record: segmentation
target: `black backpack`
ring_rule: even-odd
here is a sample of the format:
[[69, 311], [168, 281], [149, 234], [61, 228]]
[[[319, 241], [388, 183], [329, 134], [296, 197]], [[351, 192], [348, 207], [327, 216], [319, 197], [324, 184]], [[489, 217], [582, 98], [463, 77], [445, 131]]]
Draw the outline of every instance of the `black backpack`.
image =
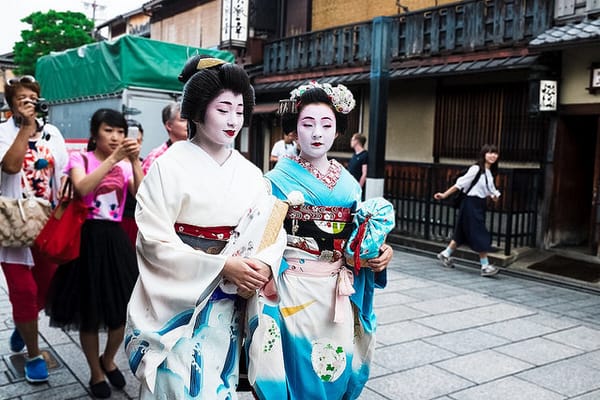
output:
[[[479, 180], [482, 173], [482, 168], [478, 165], [479, 169], [478, 172], [472, 181], [470, 185], [466, 191], [460, 190], [454, 193], [450, 200], [450, 202], [455, 209], [459, 209], [462, 202], [467, 195], [474, 186]], [[457, 178], [465, 175], [470, 167], [469, 168], [463, 169], [460, 174]]]

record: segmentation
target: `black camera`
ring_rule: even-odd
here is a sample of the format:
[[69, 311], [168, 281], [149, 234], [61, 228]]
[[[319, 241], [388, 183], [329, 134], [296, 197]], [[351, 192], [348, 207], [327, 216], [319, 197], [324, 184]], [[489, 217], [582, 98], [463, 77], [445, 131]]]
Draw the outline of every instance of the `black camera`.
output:
[[44, 99], [43, 98], [39, 98], [34, 104], [35, 104], [35, 110], [37, 113], [48, 114], [49, 110], [49, 106], [48, 102]]

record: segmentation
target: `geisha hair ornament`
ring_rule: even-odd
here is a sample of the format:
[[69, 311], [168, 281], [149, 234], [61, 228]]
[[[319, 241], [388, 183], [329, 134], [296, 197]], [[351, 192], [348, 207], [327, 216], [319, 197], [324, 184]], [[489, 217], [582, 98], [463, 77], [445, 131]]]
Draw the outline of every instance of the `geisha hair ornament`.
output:
[[197, 71], [198, 70], [209, 68], [226, 63], [225, 61], [215, 58], [201, 58], [198, 63], [196, 67]]
[[341, 84], [339, 84], [335, 87], [328, 83], [321, 84], [316, 81], [310, 81], [308, 84], [302, 85], [290, 92], [290, 100], [295, 104], [295, 108], [297, 108], [299, 98], [308, 90], [316, 88], [322, 89], [330, 99], [334, 108], [339, 112], [343, 114], [347, 114], [353, 110], [356, 103], [352, 94], [348, 88]]

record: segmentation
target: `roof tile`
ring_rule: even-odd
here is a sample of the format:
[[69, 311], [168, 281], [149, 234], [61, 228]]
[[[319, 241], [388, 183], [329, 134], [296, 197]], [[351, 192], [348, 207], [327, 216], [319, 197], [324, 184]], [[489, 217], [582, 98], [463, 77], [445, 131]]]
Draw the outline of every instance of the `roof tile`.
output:
[[580, 40], [600, 40], [600, 20], [586, 20], [578, 23], [572, 23], [562, 26], [553, 27], [540, 34], [530, 42], [530, 46], [534, 47], [536, 46], [553, 45], [561, 43], [566, 44]]

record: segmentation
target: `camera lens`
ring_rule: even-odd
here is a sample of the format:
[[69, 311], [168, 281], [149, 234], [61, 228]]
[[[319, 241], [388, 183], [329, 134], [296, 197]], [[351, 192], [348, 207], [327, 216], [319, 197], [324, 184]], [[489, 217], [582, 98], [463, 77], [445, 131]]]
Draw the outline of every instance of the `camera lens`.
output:
[[49, 105], [45, 100], [45, 99], [40, 98], [35, 104], [35, 111], [39, 113], [47, 114], [49, 111]]

